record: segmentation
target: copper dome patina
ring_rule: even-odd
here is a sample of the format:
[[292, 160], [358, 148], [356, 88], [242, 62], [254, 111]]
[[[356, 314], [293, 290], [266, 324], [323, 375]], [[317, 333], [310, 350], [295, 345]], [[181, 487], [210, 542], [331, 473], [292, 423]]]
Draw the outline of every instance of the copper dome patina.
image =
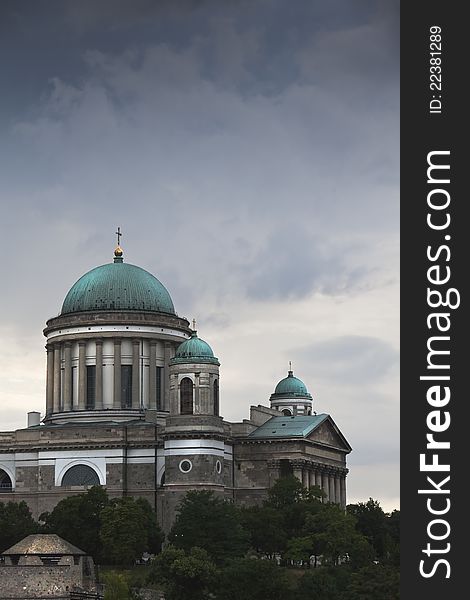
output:
[[301, 398], [312, 399], [311, 395], [302, 381], [293, 375], [293, 370], [288, 370], [288, 376], [280, 381], [277, 385], [274, 392], [271, 396], [271, 400], [274, 400], [278, 398]]
[[212, 350], [208, 343], [198, 337], [197, 332], [193, 330], [190, 338], [186, 340], [178, 346], [175, 356], [171, 359], [170, 364], [191, 363], [209, 363], [217, 365], [220, 364], [218, 360], [214, 355]]
[[167, 290], [161, 282], [149, 272], [135, 265], [123, 262], [121, 248], [116, 248], [114, 262], [99, 266], [84, 274], [72, 287], [67, 294], [62, 306], [61, 315], [86, 311], [111, 311], [115, 310], [134, 311], [146, 311], [175, 314], [173, 302]]

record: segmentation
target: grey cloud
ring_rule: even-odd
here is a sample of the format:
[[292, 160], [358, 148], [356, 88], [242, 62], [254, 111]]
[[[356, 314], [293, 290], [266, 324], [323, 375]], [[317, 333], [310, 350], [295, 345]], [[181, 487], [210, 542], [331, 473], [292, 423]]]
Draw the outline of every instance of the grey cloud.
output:
[[[399, 353], [390, 344], [378, 338], [351, 335], [338, 337], [314, 343], [308, 346], [292, 351], [292, 355], [296, 356], [301, 365], [310, 365], [308, 369], [320, 375], [325, 380], [340, 386], [348, 386], [361, 385], [365, 388], [369, 388], [397, 368], [399, 360]], [[365, 399], [366, 404], [370, 402], [370, 391]], [[346, 301], [343, 305], [346, 312], [349, 308]]]
[[334, 295], [352, 292], [365, 285], [370, 271], [365, 265], [359, 266], [353, 264], [348, 260], [352, 247], [348, 244], [335, 244], [322, 237], [317, 237], [307, 232], [304, 226], [289, 215], [283, 226], [274, 231], [260, 250], [256, 252], [250, 262], [239, 267], [240, 286], [245, 285], [248, 295], [256, 300], [285, 299], [301, 298], [313, 292]]

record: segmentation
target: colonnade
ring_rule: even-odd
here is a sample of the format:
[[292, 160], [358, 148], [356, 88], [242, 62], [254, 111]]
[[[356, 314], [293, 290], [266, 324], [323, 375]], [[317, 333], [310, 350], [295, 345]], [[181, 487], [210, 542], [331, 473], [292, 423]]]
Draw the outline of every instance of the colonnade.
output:
[[[314, 486], [318, 486], [324, 494], [323, 501], [339, 504], [342, 508], [346, 508], [346, 477], [348, 472], [347, 468], [328, 465], [321, 463], [304, 460], [291, 460], [290, 463], [293, 470], [293, 474], [302, 484], [305, 488], [309, 489]], [[271, 461], [271, 467], [279, 468], [280, 460]]]
[[[141, 339], [132, 338], [132, 359], [131, 363], [132, 377], [131, 403], [123, 407], [122, 388], [122, 338], [113, 338], [113, 364], [103, 365], [103, 338], [90, 338], [71, 341], [49, 342], [46, 347], [47, 355], [46, 400], [46, 414], [73, 411], [113, 409], [138, 409], [142, 408], [168, 410], [169, 381], [168, 372], [168, 363], [173, 354], [171, 343], [164, 341], [164, 362], [160, 387], [161, 406], [157, 407], [157, 339], [148, 339], [149, 352], [148, 365], [154, 368], [149, 368], [145, 397], [141, 388], [143, 379], [141, 353]], [[92, 407], [87, 400], [87, 366], [91, 366], [86, 356], [86, 346], [89, 341], [94, 341], [96, 351], [92, 365], [95, 369], [95, 390]], [[105, 405], [103, 393], [104, 385], [103, 366], [113, 367], [112, 402]], [[78, 362], [72, 359], [72, 347], [73, 343], [78, 343]], [[74, 384], [73, 368], [78, 379]]]

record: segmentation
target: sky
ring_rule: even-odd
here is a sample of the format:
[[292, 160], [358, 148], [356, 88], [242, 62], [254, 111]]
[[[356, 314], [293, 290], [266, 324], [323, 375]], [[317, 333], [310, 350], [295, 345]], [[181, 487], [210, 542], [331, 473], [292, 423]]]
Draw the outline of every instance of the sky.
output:
[[221, 413], [230, 422], [248, 418], [250, 405], [267, 404], [277, 382], [287, 375], [288, 361], [314, 397], [314, 411], [329, 413], [354, 449], [348, 458], [348, 502], [378, 500], [386, 511], [399, 507], [399, 195], [399, 51], [398, 2], [394, 0], [191, 0], [175, 2], [168, 0], [40, 0], [20, 2], [3, 0], [0, 5], [0, 200], [1, 245], [0, 343], [0, 431], [26, 426], [26, 412], [45, 409], [45, 354], [42, 330], [47, 319], [58, 314], [67, 291], [85, 271], [112, 260], [117, 225], [123, 230], [124, 259], [153, 273], [169, 289], [178, 315], [197, 320], [198, 334], [210, 344], [221, 363]]

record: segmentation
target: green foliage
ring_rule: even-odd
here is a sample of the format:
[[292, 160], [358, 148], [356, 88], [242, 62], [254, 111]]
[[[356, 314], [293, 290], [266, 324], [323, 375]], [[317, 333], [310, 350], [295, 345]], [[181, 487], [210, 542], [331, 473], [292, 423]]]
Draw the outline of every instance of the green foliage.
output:
[[102, 555], [102, 544], [100, 539], [101, 513], [109, 504], [109, 500], [105, 490], [99, 486], [94, 486], [85, 493], [63, 499], [58, 503], [51, 513], [43, 513], [39, 520], [45, 522], [41, 530], [46, 533], [55, 533], [92, 556], [98, 562]]
[[288, 580], [283, 570], [279, 568], [275, 562], [268, 560], [261, 560], [253, 558], [244, 558], [231, 561], [222, 571], [219, 580], [216, 593], [217, 600], [267, 600], [285, 600], [291, 597], [291, 592]]
[[101, 512], [101, 523], [100, 538], [103, 548], [103, 554], [109, 564], [130, 565], [146, 551], [160, 547], [163, 539], [163, 535], [158, 527], [155, 519], [152, 515], [153, 511], [148, 503], [142, 500], [135, 500], [132, 496], [111, 501]]
[[337, 568], [328, 568], [314, 569], [308, 572], [300, 579], [298, 587], [296, 591], [296, 600], [337, 600], [342, 599], [350, 579], [350, 572], [348, 568], [343, 567]]
[[390, 561], [398, 565], [399, 559], [399, 523], [400, 515], [399, 511], [395, 511], [390, 515], [385, 513], [378, 502], [371, 498], [365, 503], [360, 503], [348, 505], [347, 509], [348, 513], [354, 516], [357, 522], [356, 527], [359, 532], [366, 537], [374, 549], [376, 558], [382, 561]]
[[351, 575], [351, 580], [345, 593], [342, 600], [399, 600], [399, 575], [398, 570], [390, 566], [378, 564], [372, 564], [359, 570], [358, 572]]
[[0, 502], [0, 552], [9, 548], [21, 540], [25, 537], [38, 531], [38, 524], [35, 522], [27, 505], [24, 501], [18, 503], [9, 501], [7, 504]]
[[255, 506], [240, 510], [242, 524], [245, 530], [249, 532], [250, 536], [251, 547], [257, 552], [263, 554], [272, 559], [277, 553], [283, 554], [287, 546], [288, 541], [288, 537], [284, 527], [284, 521], [282, 513], [278, 510], [271, 506], [266, 505], [264, 506]]
[[146, 499], [138, 498], [135, 503], [141, 508], [145, 522], [144, 526], [147, 532], [147, 550], [149, 553], [156, 554], [161, 551], [163, 541], [165, 536], [158, 523], [156, 513], [152, 508], [150, 504]]
[[282, 509], [296, 504], [305, 500], [309, 500], [312, 496], [307, 489], [303, 487], [302, 483], [295, 476], [289, 476], [277, 480], [268, 492], [268, 500], [267, 504], [277, 509]]
[[187, 554], [184, 549], [175, 547], [170, 545], [157, 556], [152, 565], [149, 575], [149, 582], [163, 585], [166, 600], [204, 600], [212, 597], [211, 592], [216, 580], [217, 570], [208, 553], [202, 548], [194, 547]]
[[351, 516], [347, 514], [336, 504], [326, 504], [317, 514], [308, 515], [306, 519], [306, 527], [310, 534], [312, 541], [312, 554], [319, 555], [323, 555], [323, 561], [328, 562], [333, 565], [338, 565], [341, 559], [347, 556], [355, 558], [355, 551], [360, 551], [360, 557], [356, 557], [360, 560], [370, 561], [372, 557], [368, 549], [367, 541], [363, 540], [355, 528], [355, 520]]
[[122, 574], [111, 571], [103, 574], [103, 579], [105, 586], [104, 600], [130, 600], [131, 596], [129, 586], [124, 575]]
[[249, 535], [242, 527], [239, 510], [232, 504], [214, 496], [213, 492], [203, 490], [188, 492], [180, 504], [177, 516], [169, 535], [169, 541], [176, 547], [187, 551], [196, 546], [205, 549], [213, 559], [216, 564], [221, 564], [231, 558], [243, 556], [249, 548]]

